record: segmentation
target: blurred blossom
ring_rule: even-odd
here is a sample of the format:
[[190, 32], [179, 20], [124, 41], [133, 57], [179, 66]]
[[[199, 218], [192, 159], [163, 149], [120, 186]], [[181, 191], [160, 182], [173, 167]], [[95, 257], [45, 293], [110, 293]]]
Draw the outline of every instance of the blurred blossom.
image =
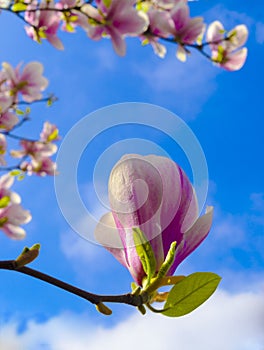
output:
[[59, 132], [57, 126], [54, 124], [48, 123], [50, 122], [45, 122], [43, 126], [43, 129], [40, 135], [40, 141], [44, 142], [48, 142], [55, 141], [60, 139], [59, 134]]
[[110, 36], [112, 40], [113, 46], [117, 54], [121, 56], [125, 56], [126, 46], [124, 38], [126, 35], [132, 36], [136, 36], [144, 32], [147, 28], [148, 24], [148, 17], [142, 13], [137, 11], [134, 7], [136, 0], [109, 0], [111, 1], [96, 0], [97, 8], [93, 7], [92, 5], [88, 4], [82, 6], [82, 11], [90, 17], [90, 26], [87, 31], [88, 35], [91, 39], [98, 40], [103, 36]]
[[207, 41], [211, 43], [210, 47], [212, 51], [212, 60], [218, 65], [230, 71], [239, 70], [244, 65], [247, 55], [247, 48], [241, 48], [247, 40], [248, 36], [248, 31], [246, 25], [239, 25], [234, 28], [226, 34], [226, 32], [221, 22], [215, 21], [209, 25], [207, 32]]
[[42, 76], [43, 70], [43, 65], [38, 62], [31, 62], [26, 65], [20, 73], [21, 63], [14, 69], [8, 62], [2, 63], [3, 71], [5, 74], [10, 92], [10, 95], [16, 98], [18, 93], [22, 94], [24, 100], [28, 102], [32, 102], [35, 100], [41, 99], [42, 96], [41, 92], [46, 88], [48, 84], [48, 80]]
[[9, 153], [15, 158], [22, 158], [25, 156], [30, 156], [33, 158], [40, 159], [44, 157], [48, 157], [52, 155], [57, 151], [57, 147], [55, 144], [36, 141], [21, 140], [19, 145], [23, 148], [20, 150], [13, 150]]
[[8, 131], [12, 130], [15, 125], [19, 122], [19, 119], [16, 114], [15, 114], [11, 112], [6, 111], [0, 115], [0, 128], [5, 130]]
[[10, 190], [10, 188], [14, 182], [14, 178], [10, 174], [6, 174], [0, 178], [0, 228], [5, 234], [11, 238], [16, 239], [20, 239], [24, 238], [25, 234], [25, 230], [19, 226], [27, 223], [31, 220], [31, 216], [29, 211], [23, 209], [19, 203], [21, 202], [20, 196]]
[[[26, 33], [29, 37], [38, 42], [41, 42], [41, 39], [47, 39], [50, 43], [52, 45], [56, 48], [62, 50], [63, 48], [63, 44], [57, 36], [57, 32], [59, 28], [60, 24], [60, 15], [57, 11], [47, 10], [45, 11], [46, 7], [51, 9], [55, 7], [54, 1], [44, 1], [40, 3], [40, 7], [41, 11], [25, 11], [25, 20], [33, 26], [25, 26]], [[28, 7], [28, 10], [36, 9], [37, 1], [32, 1]]]
[[44, 176], [48, 175], [53, 176], [57, 174], [57, 167], [56, 163], [51, 160], [51, 159], [47, 157], [42, 157], [44, 158], [35, 159], [37, 158], [32, 159], [30, 162], [24, 161], [20, 166], [21, 170], [25, 171], [28, 175], [32, 175], [33, 173], [40, 176]]

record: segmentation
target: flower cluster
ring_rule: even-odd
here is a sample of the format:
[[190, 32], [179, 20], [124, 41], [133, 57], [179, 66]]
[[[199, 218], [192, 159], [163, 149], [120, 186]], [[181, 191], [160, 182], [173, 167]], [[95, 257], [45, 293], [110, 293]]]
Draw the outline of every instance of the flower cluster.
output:
[[[22, 139], [20, 142], [21, 150], [12, 150], [10, 153], [13, 158], [18, 158], [23, 159], [18, 168], [30, 175], [34, 174], [42, 176], [49, 175], [56, 175], [56, 164], [49, 158], [57, 152], [57, 146], [52, 142], [59, 140], [58, 131], [57, 127], [49, 122], [45, 122], [40, 137], [39, 141], [34, 141]], [[29, 157], [31, 160], [23, 160]]]
[[[27, 63], [22, 70], [20, 63], [15, 69], [8, 63], [4, 62], [2, 65], [2, 71], [0, 71], [0, 163], [1, 167], [6, 165], [5, 156], [7, 152], [7, 137], [18, 139], [20, 140], [20, 145], [22, 149], [18, 151], [11, 151], [10, 154], [13, 158], [20, 158], [21, 162], [12, 169], [18, 169], [25, 173], [30, 174], [34, 173], [40, 175], [54, 175], [56, 172], [56, 165], [49, 157], [53, 155], [57, 150], [57, 146], [52, 142], [59, 139], [57, 127], [45, 121], [39, 140], [30, 140], [13, 134], [13, 130], [24, 122], [28, 120], [28, 114], [31, 112], [28, 106], [25, 111], [18, 108], [19, 104], [23, 103], [27, 105], [39, 100], [42, 98], [42, 91], [47, 87], [48, 83], [47, 79], [43, 75], [43, 66], [38, 62]], [[45, 100], [50, 104], [53, 98], [51, 97]], [[30, 161], [26, 160], [30, 156]], [[5, 168], [0, 168], [0, 170], [5, 170]]]
[[20, 239], [24, 238], [25, 234], [25, 230], [19, 226], [28, 223], [31, 219], [30, 212], [22, 208], [20, 204], [21, 200], [20, 196], [16, 193], [11, 191], [10, 188], [14, 181], [14, 177], [9, 174], [6, 174], [0, 178], [0, 228], [5, 234], [11, 238], [16, 239]]
[[225, 35], [226, 31], [225, 32], [223, 25], [218, 21], [214, 21], [209, 27], [207, 33], [207, 40], [211, 43], [210, 45], [212, 52], [212, 58], [213, 62], [226, 69], [230, 71], [237, 70], [241, 68], [244, 64], [247, 56], [247, 48], [241, 48], [247, 40], [248, 36], [248, 31], [245, 25], [238, 25]]
[[19, 122], [19, 115], [23, 115], [23, 112], [18, 109], [19, 99], [20, 95], [26, 103], [31, 103], [42, 98], [42, 91], [47, 87], [48, 83], [47, 79], [42, 76], [43, 70], [43, 66], [38, 62], [33, 62], [29, 63], [21, 70], [21, 63], [14, 69], [9, 63], [5, 62], [2, 65], [2, 69], [0, 72], [0, 128], [6, 131], [12, 130]]
[[[18, 1], [12, 0], [7, 10], [19, 13], [27, 24], [25, 28], [26, 32], [33, 40], [40, 42], [46, 38], [56, 49], [63, 49], [63, 45], [58, 36], [59, 29], [69, 32], [75, 32], [76, 27], [81, 27], [92, 40], [99, 40], [104, 37], [111, 38], [114, 49], [118, 55], [124, 56], [126, 52], [125, 36], [136, 36], [140, 38], [143, 45], [151, 44], [156, 54], [161, 57], [165, 57], [166, 49], [163, 43], [167, 41], [177, 44], [176, 57], [182, 61], [186, 60], [187, 54], [190, 54], [190, 49], [196, 49], [213, 62], [228, 70], [236, 70], [241, 68], [246, 58], [247, 52], [246, 48], [233, 52], [245, 43], [247, 36], [245, 26], [238, 26], [226, 35], [220, 22], [213, 22], [208, 28], [205, 42], [201, 42], [206, 29], [202, 16], [191, 18], [189, 5], [187, 0], [93, 0], [60, 0], [56, 2], [52, 0], [46, 0]], [[206, 51], [210, 46], [212, 53]]]

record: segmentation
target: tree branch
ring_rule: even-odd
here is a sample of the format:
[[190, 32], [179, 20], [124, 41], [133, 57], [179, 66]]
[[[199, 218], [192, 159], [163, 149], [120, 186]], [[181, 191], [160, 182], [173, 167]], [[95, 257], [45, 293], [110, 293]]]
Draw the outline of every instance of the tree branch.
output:
[[11, 270], [24, 274], [25, 274], [55, 286], [68, 292], [76, 295], [96, 305], [102, 302], [121, 303], [139, 307], [148, 301], [148, 295], [143, 293], [139, 295], [134, 295], [130, 293], [118, 295], [100, 295], [94, 294], [78, 288], [72, 285], [46, 274], [34, 269], [25, 266], [17, 268], [15, 260], [7, 260], [3, 261], [0, 261], [0, 269]]

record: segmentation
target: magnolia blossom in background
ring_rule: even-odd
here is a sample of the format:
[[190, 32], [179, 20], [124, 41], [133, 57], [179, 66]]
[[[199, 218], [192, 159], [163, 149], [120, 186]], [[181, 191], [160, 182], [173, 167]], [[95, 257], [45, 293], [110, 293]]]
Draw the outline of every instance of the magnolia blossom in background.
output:
[[17, 158], [21, 158], [25, 156], [30, 156], [33, 158], [39, 158], [48, 157], [52, 155], [57, 152], [57, 147], [55, 144], [36, 141], [21, 140], [20, 142], [21, 150], [12, 150], [11, 153], [12, 157]]
[[53, 176], [57, 174], [57, 167], [56, 163], [51, 160], [50, 158], [46, 157], [41, 157], [37, 158], [32, 158], [30, 162], [26, 161], [22, 162], [20, 166], [20, 169], [25, 172], [27, 172], [28, 175], [32, 175], [34, 172], [36, 175], [43, 176], [49, 175]]
[[202, 32], [204, 28], [203, 18], [201, 17], [190, 18], [190, 12], [189, 7], [184, 0], [179, 0], [175, 5], [170, 12], [170, 15], [173, 23], [171, 33], [174, 37], [178, 45], [176, 55], [179, 60], [184, 61], [186, 60], [186, 56], [187, 52], [183, 44], [191, 44], [195, 43]]
[[95, 234], [96, 239], [110, 251], [120, 263], [127, 268], [138, 285], [142, 285], [145, 274], [134, 244], [132, 231], [133, 227], [138, 227], [142, 230], [149, 241], [154, 252], [157, 264], [156, 269], [158, 271], [168, 252], [172, 242], [177, 241], [175, 259], [167, 275], [172, 275], [177, 267], [205, 238], [209, 232], [212, 222], [213, 208], [208, 206], [205, 216], [198, 218], [198, 207], [195, 192], [188, 178], [181, 168], [170, 159], [153, 155], [148, 156], [132, 155], [126, 155], [116, 164], [111, 173], [109, 181], [109, 200], [112, 211], [102, 217], [96, 229]]
[[[246, 25], [239, 25], [234, 28], [225, 36], [225, 31], [223, 26], [221, 22], [215, 21], [208, 27], [207, 34], [207, 41], [211, 42], [210, 47], [212, 51], [212, 58], [215, 63], [229, 71], [239, 70], [244, 64], [247, 56], [247, 48], [241, 48], [247, 40], [248, 36], [248, 31]], [[227, 38], [224, 40], [222, 39]]]
[[60, 140], [59, 133], [57, 126], [54, 124], [48, 123], [50, 122], [45, 122], [43, 126], [43, 129], [40, 134], [40, 141], [44, 142], [48, 142]]
[[[51, 45], [60, 50], [64, 49], [62, 42], [57, 36], [57, 32], [59, 28], [60, 24], [60, 14], [54, 10], [55, 11], [49, 10], [44, 9], [49, 8], [51, 9], [56, 7], [53, 1], [42, 1], [40, 4], [41, 11], [25, 11], [25, 18], [28, 23], [33, 26], [25, 26], [25, 30], [29, 37], [38, 42], [45, 38], [49, 41]], [[32, 1], [28, 7], [28, 10], [32, 10], [36, 9], [37, 1]]]
[[11, 150], [10, 155], [15, 158], [24, 158], [29, 157], [30, 161], [26, 160], [22, 161], [19, 167], [22, 171], [28, 173], [26, 174], [31, 175], [34, 173], [41, 176], [50, 175], [56, 175], [56, 164], [49, 157], [55, 154], [57, 150], [57, 146], [52, 142], [60, 139], [58, 128], [55, 125], [48, 122], [45, 122], [42, 130], [40, 134], [40, 141], [21, 140], [20, 142], [21, 150]]
[[[104, 37], [110, 38], [116, 53], [121, 56], [125, 56], [126, 50], [125, 37], [130, 36], [138, 36], [142, 41], [142, 45], [151, 44], [155, 52], [159, 57], [164, 58], [167, 50], [163, 42], [167, 41], [177, 44], [176, 57], [182, 61], [186, 61], [187, 54], [191, 53], [190, 48], [196, 49], [209, 59], [218, 65], [228, 70], [236, 70], [241, 68], [245, 61], [247, 53], [246, 48], [236, 51], [239, 47], [243, 45], [246, 39], [244, 26], [235, 27], [236, 35], [233, 30], [228, 35], [231, 40], [226, 40], [222, 24], [217, 21], [212, 23], [209, 27], [207, 42], [202, 42], [205, 25], [202, 17], [191, 18], [190, 14], [189, 1], [185, 0], [148, 0], [144, 1], [128, 0], [94, 0], [90, 1], [78, 0], [61, 0], [57, 2], [44, 0], [32, 0], [34, 1], [20, 3], [14, 2], [10, 9], [21, 17], [27, 23], [25, 30], [29, 37], [40, 43], [43, 39], [47, 39], [56, 49], [63, 49], [63, 45], [57, 34], [60, 29], [70, 33], [75, 32], [75, 28], [79, 26], [85, 31], [90, 39], [99, 40]], [[211, 41], [212, 57], [207, 53], [208, 41]], [[217, 49], [213, 48], [217, 38]]]
[[26, 65], [20, 73], [21, 65], [20, 63], [15, 69], [8, 63], [4, 62], [2, 66], [10, 96], [14, 96], [15, 101], [18, 93], [21, 93], [24, 100], [28, 102], [32, 102], [41, 98], [42, 96], [41, 92], [46, 88], [48, 84], [48, 80], [42, 76], [43, 70], [43, 65], [38, 62], [31, 62]]
[[13, 112], [5, 111], [7, 112], [1, 113], [0, 118], [0, 128], [6, 130], [4, 131], [8, 131], [12, 130], [15, 125], [19, 122], [19, 119], [16, 114], [12, 113]]
[[24, 238], [25, 234], [25, 230], [19, 226], [30, 222], [31, 218], [30, 212], [22, 208], [20, 204], [21, 200], [19, 195], [11, 191], [10, 188], [14, 181], [14, 177], [9, 174], [6, 174], [0, 178], [0, 228], [5, 234], [11, 238], [16, 239], [20, 239]]
[[82, 9], [90, 18], [89, 22], [91, 25], [88, 29], [88, 34], [91, 39], [97, 40], [101, 39], [102, 36], [107, 35], [111, 37], [114, 49], [121, 56], [125, 56], [126, 46], [124, 39], [125, 36], [136, 36], [142, 33], [147, 29], [148, 23], [148, 17], [141, 12], [136, 11], [134, 7], [136, 0], [109, 0], [111, 1], [96, 0], [97, 8], [87, 4], [82, 7]]

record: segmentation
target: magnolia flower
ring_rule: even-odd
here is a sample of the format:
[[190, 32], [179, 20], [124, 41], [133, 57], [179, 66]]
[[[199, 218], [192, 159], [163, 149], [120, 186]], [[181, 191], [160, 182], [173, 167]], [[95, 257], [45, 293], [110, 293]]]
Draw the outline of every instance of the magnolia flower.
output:
[[43, 126], [43, 130], [41, 132], [40, 137], [40, 141], [45, 142], [49, 142], [59, 140], [59, 132], [57, 126], [54, 124], [48, 123], [50, 122], [45, 122]]
[[90, 17], [90, 23], [91, 25], [87, 32], [89, 37], [95, 40], [99, 40], [102, 36], [107, 35], [111, 37], [114, 49], [118, 55], [123, 56], [125, 55], [126, 47], [124, 37], [128, 35], [133, 36], [139, 35], [147, 29], [148, 23], [147, 16], [140, 12], [139, 12], [134, 8], [135, 0], [111, 0], [109, 1], [97, 0], [97, 9], [88, 4], [82, 6], [82, 11]]
[[[14, 204], [18, 204], [22, 201], [21, 200], [20, 196], [16, 193], [10, 190], [10, 187], [13, 185], [14, 181], [14, 177], [9, 174], [6, 174], [1, 177], [0, 178], [0, 201], [4, 202], [3, 201], [2, 199], [4, 198], [6, 199], [5, 204], [6, 202], [6, 205], [10, 203]], [[1, 206], [2, 208], [3, 206], [3, 202]]]
[[0, 128], [8, 131], [12, 130], [15, 125], [19, 122], [19, 119], [16, 114], [12, 113], [8, 111], [5, 112], [1, 114], [0, 115]]
[[166, 54], [166, 47], [158, 42], [159, 37], [169, 37], [171, 29], [169, 13], [163, 11], [157, 10], [151, 8], [147, 13], [149, 20], [149, 25], [148, 32], [141, 36], [143, 40], [142, 45], [151, 44], [155, 53], [155, 54], [162, 58], [164, 58]]
[[24, 162], [20, 165], [20, 169], [23, 171], [27, 172], [28, 175], [32, 175], [34, 172], [36, 175], [43, 176], [49, 175], [53, 176], [57, 174], [57, 167], [56, 163], [51, 160], [51, 159], [47, 157], [42, 157], [44, 158], [35, 159], [35, 158], [30, 161], [32, 162]]
[[27, 64], [21, 72], [20, 71], [21, 63], [14, 69], [9, 63], [5, 62], [3, 64], [2, 62], [3, 70], [6, 76], [8, 86], [10, 90], [10, 95], [16, 96], [19, 91], [22, 95], [25, 101], [30, 102], [40, 99], [42, 96], [41, 92], [46, 88], [48, 84], [48, 80], [42, 76], [43, 70], [43, 65], [38, 62], [31, 62]]
[[15, 158], [21, 158], [28, 155], [32, 157], [33, 158], [39, 159], [51, 156], [52, 155], [57, 151], [57, 147], [55, 144], [36, 141], [21, 140], [20, 143], [21, 148], [22, 146], [22, 150], [13, 150], [9, 153]]
[[19, 195], [11, 191], [10, 188], [14, 181], [14, 177], [8, 174], [6, 174], [0, 178], [0, 229], [6, 233], [10, 238], [17, 239], [22, 239], [25, 235], [25, 230], [19, 226], [27, 223], [32, 219], [29, 211], [23, 209], [20, 204], [21, 200]]
[[173, 23], [171, 33], [175, 39], [178, 43], [178, 47], [176, 55], [179, 60], [184, 61], [186, 60], [186, 54], [188, 53], [184, 47], [184, 44], [193, 44], [197, 40], [204, 28], [203, 18], [201, 17], [190, 18], [190, 14], [189, 8], [185, 0], [178, 0], [175, 5], [170, 12], [171, 18]]
[[[53, 1], [44, 1], [40, 3], [41, 12], [37, 10], [35, 11], [25, 11], [25, 20], [33, 26], [25, 26], [26, 34], [32, 39], [39, 42], [44, 38], [48, 40], [54, 47], [60, 50], [64, 48], [62, 43], [57, 36], [57, 32], [59, 28], [60, 24], [60, 14], [55, 11], [49, 10], [43, 10], [46, 8], [54, 8], [55, 6]], [[28, 10], [36, 9], [36, 2], [34, 1], [28, 6]]]
[[207, 41], [211, 43], [210, 47], [212, 51], [212, 60], [218, 65], [224, 68], [229, 71], [239, 70], [244, 65], [247, 55], [247, 48], [239, 48], [244, 45], [248, 37], [248, 31], [246, 25], [238, 25], [225, 35], [225, 31], [223, 26], [221, 22], [215, 21], [209, 25], [207, 32]]
[[116, 164], [111, 173], [109, 181], [109, 197], [111, 212], [103, 216], [96, 228], [95, 235], [96, 239], [110, 251], [120, 263], [127, 268], [138, 285], [142, 285], [145, 273], [135, 248], [132, 233], [134, 227], [139, 227], [143, 232], [150, 243], [154, 252], [157, 264], [156, 269], [158, 271], [168, 252], [172, 242], [177, 241], [175, 259], [167, 274], [172, 275], [177, 267], [205, 238], [209, 232], [212, 222], [213, 207], [207, 208], [206, 214], [198, 219], [198, 207], [195, 192], [189, 180], [181, 168], [170, 159], [153, 155], [148, 156], [126, 155]]
[[4, 233], [11, 238], [16, 239], [20, 239], [24, 238], [25, 234], [25, 230], [24, 229], [20, 227], [20, 225], [28, 223], [31, 219], [31, 215], [30, 215], [29, 211], [25, 210], [18, 204], [13, 204], [6, 207], [0, 209], [0, 229], [5, 232]]

